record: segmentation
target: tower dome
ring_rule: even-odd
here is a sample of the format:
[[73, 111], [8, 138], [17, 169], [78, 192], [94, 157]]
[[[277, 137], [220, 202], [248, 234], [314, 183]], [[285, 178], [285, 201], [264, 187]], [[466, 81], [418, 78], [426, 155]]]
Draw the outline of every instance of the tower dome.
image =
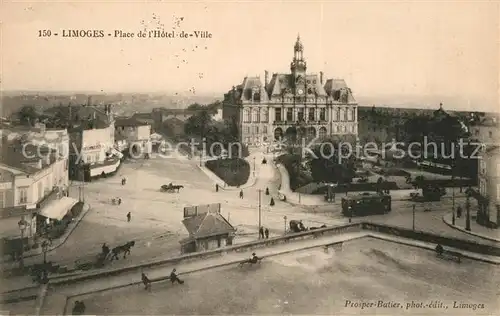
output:
[[296, 42], [294, 47], [295, 51], [303, 51], [304, 48], [302, 43], [300, 39], [300, 35], [298, 35], [297, 38]]

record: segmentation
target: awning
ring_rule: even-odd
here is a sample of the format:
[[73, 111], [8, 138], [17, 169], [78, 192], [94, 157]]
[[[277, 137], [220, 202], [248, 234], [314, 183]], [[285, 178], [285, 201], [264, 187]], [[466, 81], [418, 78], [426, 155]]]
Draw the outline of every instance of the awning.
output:
[[117, 150], [113, 148], [111, 148], [111, 153], [116, 156], [120, 159], [123, 158], [124, 155], [120, 152]]
[[52, 201], [40, 211], [40, 215], [53, 219], [60, 220], [65, 216], [72, 207], [78, 203], [78, 200], [68, 197], [62, 197], [61, 199], [57, 199]]

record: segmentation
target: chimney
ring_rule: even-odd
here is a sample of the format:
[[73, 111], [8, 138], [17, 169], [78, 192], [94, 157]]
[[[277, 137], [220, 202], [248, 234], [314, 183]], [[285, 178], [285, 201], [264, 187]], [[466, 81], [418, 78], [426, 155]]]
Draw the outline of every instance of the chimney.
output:
[[269, 82], [268, 77], [269, 77], [269, 73], [266, 69], [265, 71], [265, 87], [267, 87]]
[[322, 70], [320, 73], [320, 84], [323, 85], [323, 78], [324, 74]]

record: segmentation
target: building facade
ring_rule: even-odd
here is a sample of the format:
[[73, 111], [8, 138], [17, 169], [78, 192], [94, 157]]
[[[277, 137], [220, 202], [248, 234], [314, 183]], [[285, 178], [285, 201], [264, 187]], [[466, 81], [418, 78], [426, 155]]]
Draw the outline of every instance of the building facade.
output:
[[[77, 106], [70, 109], [68, 116], [70, 140], [70, 176], [74, 178], [83, 178], [87, 180], [91, 178], [112, 174], [117, 171], [120, 165], [122, 155], [119, 151], [115, 149], [115, 120], [110, 105], [106, 105], [103, 110], [93, 106]], [[76, 115], [79, 119], [74, 119]]]
[[144, 153], [151, 153], [151, 125], [145, 122], [136, 119], [132, 117], [130, 118], [120, 118], [116, 120], [115, 125], [115, 135], [122, 137], [126, 140], [130, 147], [130, 150], [137, 152], [137, 154]]
[[[31, 238], [37, 233], [37, 220], [39, 213], [50, 212], [53, 207], [49, 207], [49, 203], [53, 206], [68, 193], [68, 156], [61, 153], [45, 145], [34, 145], [30, 143], [8, 143], [2, 142], [2, 160], [0, 164], [0, 218], [2, 218], [2, 229], [1, 236], [5, 238], [20, 235], [17, 223], [22, 217], [28, 224], [25, 237]], [[67, 142], [62, 146], [67, 146]]]
[[478, 199], [479, 204], [478, 223], [497, 228], [500, 223], [500, 146], [496, 145], [497, 146], [487, 146], [483, 153], [481, 155], [481, 159], [479, 159], [479, 164], [478, 181], [480, 197]]
[[245, 77], [242, 84], [233, 87], [229, 92], [224, 95], [223, 108], [223, 119], [236, 121], [239, 128], [239, 135], [240, 141], [250, 145], [270, 142], [284, 138], [291, 137], [312, 138], [317, 137], [322, 138], [334, 136], [340, 139], [345, 138], [356, 140], [358, 131], [357, 116], [357, 104], [350, 89], [343, 79], [325, 79], [323, 73], [315, 74], [307, 72], [307, 64], [303, 56], [304, 48], [299, 36], [294, 46], [294, 55], [290, 67], [290, 73], [274, 73], [270, 79], [267, 70], [265, 74], [265, 79], [263, 85], [259, 77]]
[[493, 115], [490, 115], [486, 117], [476, 121], [471, 124], [470, 129], [471, 138], [482, 143], [487, 145], [491, 145], [500, 143], [500, 125], [498, 120], [499, 118]]

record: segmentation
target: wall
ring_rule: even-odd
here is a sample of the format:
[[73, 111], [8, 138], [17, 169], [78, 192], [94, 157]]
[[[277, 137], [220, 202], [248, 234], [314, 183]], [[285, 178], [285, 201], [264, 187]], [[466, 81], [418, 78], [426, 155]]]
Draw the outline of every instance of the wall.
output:
[[486, 214], [490, 222], [499, 225], [500, 223], [500, 214], [496, 206], [500, 204], [500, 149], [494, 149], [492, 150], [481, 154], [482, 159], [479, 159], [478, 181], [479, 189], [481, 195], [489, 198], [489, 204], [486, 209], [487, 214]]
[[144, 125], [142, 126], [137, 126], [137, 140], [149, 140], [151, 133], [151, 126], [149, 125]]
[[480, 142], [483, 143], [487, 144], [498, 143], [500, 142], [500, 129], [498, 126], [476, 125], [477, 126], [472, 126], [470, 130], [471, 136], [471, 138], [476, 139]]
[[7, 207], [13, 207], [14, 205], [14, 189], [13, 191], [14, 176], [12, 173], [7, 170], [0, 169], [0, 201], [0, 208]]

